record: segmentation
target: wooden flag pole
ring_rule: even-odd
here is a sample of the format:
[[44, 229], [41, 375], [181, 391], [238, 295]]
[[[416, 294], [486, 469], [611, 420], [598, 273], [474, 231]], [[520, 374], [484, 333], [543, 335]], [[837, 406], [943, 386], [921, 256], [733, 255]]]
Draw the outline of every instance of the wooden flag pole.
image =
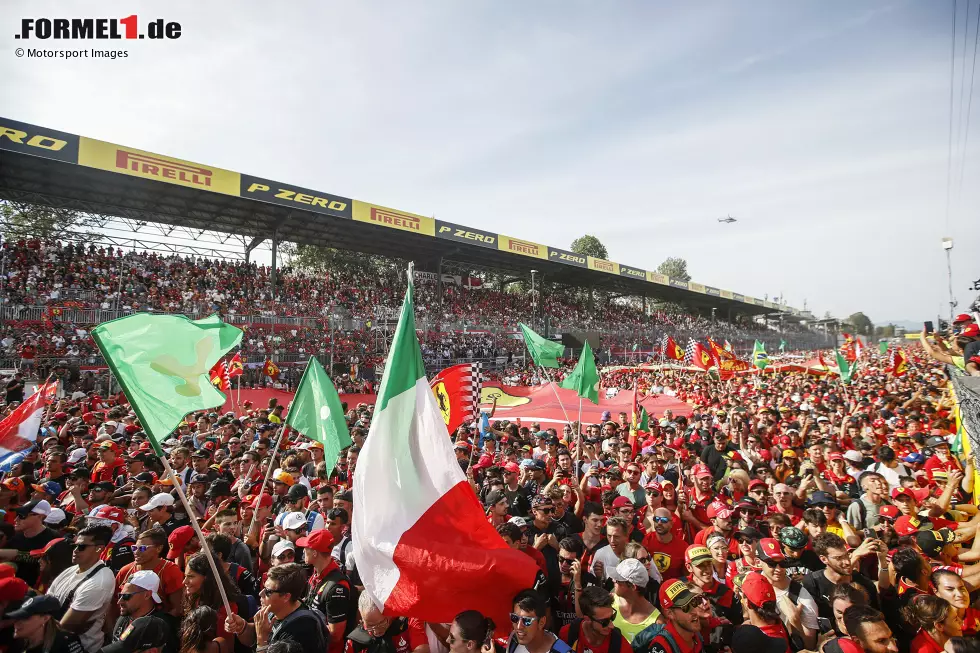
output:
[[227, 615], [232, 615], [232, 610], [222, 580], [222, 574], [219, 570], [199, 525], [197, 517], [187, 499], [181, 484], [170, 464], [166, 456], [160, 456], [166, 474], [170, 476], [182, 504], [190, 519], [190, 523], [200, 541], [202, 551], [206, 556], [213, 574]]
[[541, 367], [540, 368], [543, 373], [548, 380], [551, 387], [566, 419], [566, 423], [571, 424], [571, 421], [557, 392], [556, 386], [553, 380], [548, 373], [547, 368]]
[[582, 399], [580, 396], [579, 401], [578, 426], [578, 444], [576, 448], [575, 468], [576, 480], [577, 482], [579, 479], [579, 467], [581, 455], [582, 443], [582, 427], [581, 423], [582, 405]]
[[[275, 457], [287, 427], [284, 425], [277, 438], [274, 446], [270, 452], [270, 459], [268, 467], [262, 481], [257, 499], [261, 499], [262, 495], [264, 494], [266, 485], [272, 473], [272, 467], [275, 461]], [[255, 523], [255, 516], [258, 509], [253, 509], [252, 517], [248, 527], [245, 532], [245, 536], [248, 537]]]

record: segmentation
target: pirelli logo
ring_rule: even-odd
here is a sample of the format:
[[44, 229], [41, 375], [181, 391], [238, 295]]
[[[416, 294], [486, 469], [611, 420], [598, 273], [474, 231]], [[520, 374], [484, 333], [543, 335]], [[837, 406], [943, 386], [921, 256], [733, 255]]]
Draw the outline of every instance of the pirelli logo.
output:
[[539, 256], [541, 248], [539, 245], [530, 242], [514, 239], [510, 239], [508, 245], [509, 250], [520, 254], [531, 256]]
[[116, 155], [116, 167], [134, 172], [143, 175], [154, 176], [169, 180], [176, 180], [210, 189], [212, 185], [213, 172], [209, 168], [188, 164], [178, 163], [159, 158], [119, 149]]
[[429, 236], [433, 236], [435, 232], [434, 220], [427, 217], [354, 200], [354, 206], [353, 217], [355, 221], [367, 222], [381, 226]]
[[211, 166], [207, 166], [87, 138], [81, 136], [79, 145], [78, 164], [115, 173], [120, 173], [206, 191], [217, 192], [238, 196], [240, 192], [240, 174]]
[[599, 259], [594, 259], [593, 264], [595, 269], [600, 271], [609, 272], [611, 273], [615, 271], [615, 265], [611, 262]]

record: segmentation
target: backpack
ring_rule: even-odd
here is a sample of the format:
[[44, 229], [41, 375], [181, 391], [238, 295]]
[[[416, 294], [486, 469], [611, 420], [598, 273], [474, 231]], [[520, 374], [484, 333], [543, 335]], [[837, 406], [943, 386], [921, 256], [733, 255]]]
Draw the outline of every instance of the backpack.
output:
[[326, 575], [317, 586], [312, 587], [304, 603], [307, 608], [319, 616], [324, 626], [328, 623], [325, 612], [319, 608], [319, 603], [322, 597], [328, 597], [339, 582], [347, 581], [349, 596], [348, 608], [346, 616], [345, 636], [350, 635], [357, 625], [356, 607], [358, 598], [355, 589], [346, 574], [337, 567]]
[[[651, 644], [658, 636], [662, 636], [667, 642], [671, 649], [671, 653], [681, 653], [681, 648], [664, 624], [655, 623], [650, 625], [635, 636], [631, 644], [634, 653], [649, 653], [651, 649]], [[700, 632], [696, 638], [703, 644], [703, 640]]]
[[320, 645], [316, 650], [325, 650], [327, 644], [329, 640], [329, 633], [325, 619], [320, 612], [302, 607], [295, 610], [284, 619], [276, 624], [273, 629], [273, 641], [275, 641], [275, 634], [284, 626], [288, 623], [304, 618], [316, 619], [318, 626]]
[[[574, 652], [580, 633], [581, 619], [575, 619], [569, 625], [567, 643]], [[613, 627], [610, 634], [611, 639], [608, 648], [608, 653], [620, 653], [622, 640], [622, 635], [618, 628]]]
[[[549, 651], [549, 653], [573, 653], [573, 649], [566, 642], [555, 636], [556, 638]], [[508, 640], [506, 653], [515, 653], [518, 643], [513, 634], [512, 633]]]

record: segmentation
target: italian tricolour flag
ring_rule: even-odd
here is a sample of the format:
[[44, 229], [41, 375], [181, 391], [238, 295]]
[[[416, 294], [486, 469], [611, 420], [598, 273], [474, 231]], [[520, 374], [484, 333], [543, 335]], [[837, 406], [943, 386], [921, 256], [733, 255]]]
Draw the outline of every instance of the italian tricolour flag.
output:
[[459, 465], [444, 422], [426, 378], [423, 361], [416, 335], [412, 281], [409, 273], [409, 285], [384, 374], [369, 435], [359, 457], [354, 481], [353, 536], [355, 559], [365, 589], [387, 616], [412, 616], [431, 622], [449, 622], [461, 611], [474, 608], [492, 617], [499, 624], [506, 624], [513, 596], [520, 590], [534, 586], [538, 567], [525, 553], [509, 548], [487, 520], [485, 512]]

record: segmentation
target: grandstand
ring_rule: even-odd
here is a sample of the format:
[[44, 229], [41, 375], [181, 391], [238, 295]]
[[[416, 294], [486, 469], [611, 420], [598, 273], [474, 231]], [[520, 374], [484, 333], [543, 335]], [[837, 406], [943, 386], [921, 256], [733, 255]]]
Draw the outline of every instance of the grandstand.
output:
[[[356, 364], [359, 377], [370, 380], [387, 347], [387, 336], [404, 292], [403, 265], [394, 263], [379, 277], [349, 264], [316, 275], [282, 266], [278, 254], [282, 240], [378, 255], [393, 262], [416, 260], [420, 333], [426, 360], [436, 367], [464, 359], [482, 359], [492, 367], [520, 366], [523, 348], [514, 337], [518, 321], [531, 322], [550, 332], [590, 331], [601, 334], [600, 356], [651, 354], [663, 334], [682, 341], [713, 335], [747, 351], [756, 338], [774, 347], [784, 339], [792, 350], [828, 346], [834, 335], [811, 331], [804, 324], [813, 317], [797, 309], [692, 282], [684, 282], [636, 268], [401, 211], [0, 118], [0, 199], [86, 212], [128, 225], [135, 233], [129, 240], [104, 236], [96, 243], [44, 242], [25, 236], [3, 244], [0, 301], [2, 369], [21, 365], [25, 344], [38, 369], [64, 362], [73, 369], [100, 369], [103, 364], [87, 332], [94, 324], [136, 311], [175, 312], [198, 318], [215, 312], [246, 330], [242, 352], [254, 367], [270, 357], [287, 369], [314, 354], [339, 369]], [[161, 226], [194, 234], [216, 233], [243, 243], [239, 252], [198, 243], [152, 243], [145, 232]], [[271, 240], [272, 266], [250, 263], [251, 252]], [[509, 286], [518, 280], [533, 281], [536, 301]], [[261, 382], [255, 369], [246, 382]], [[597, 306], [590, 298], [594, 291], [601, 299]], [[483, 283], [492, 274], [496, 284]]]

